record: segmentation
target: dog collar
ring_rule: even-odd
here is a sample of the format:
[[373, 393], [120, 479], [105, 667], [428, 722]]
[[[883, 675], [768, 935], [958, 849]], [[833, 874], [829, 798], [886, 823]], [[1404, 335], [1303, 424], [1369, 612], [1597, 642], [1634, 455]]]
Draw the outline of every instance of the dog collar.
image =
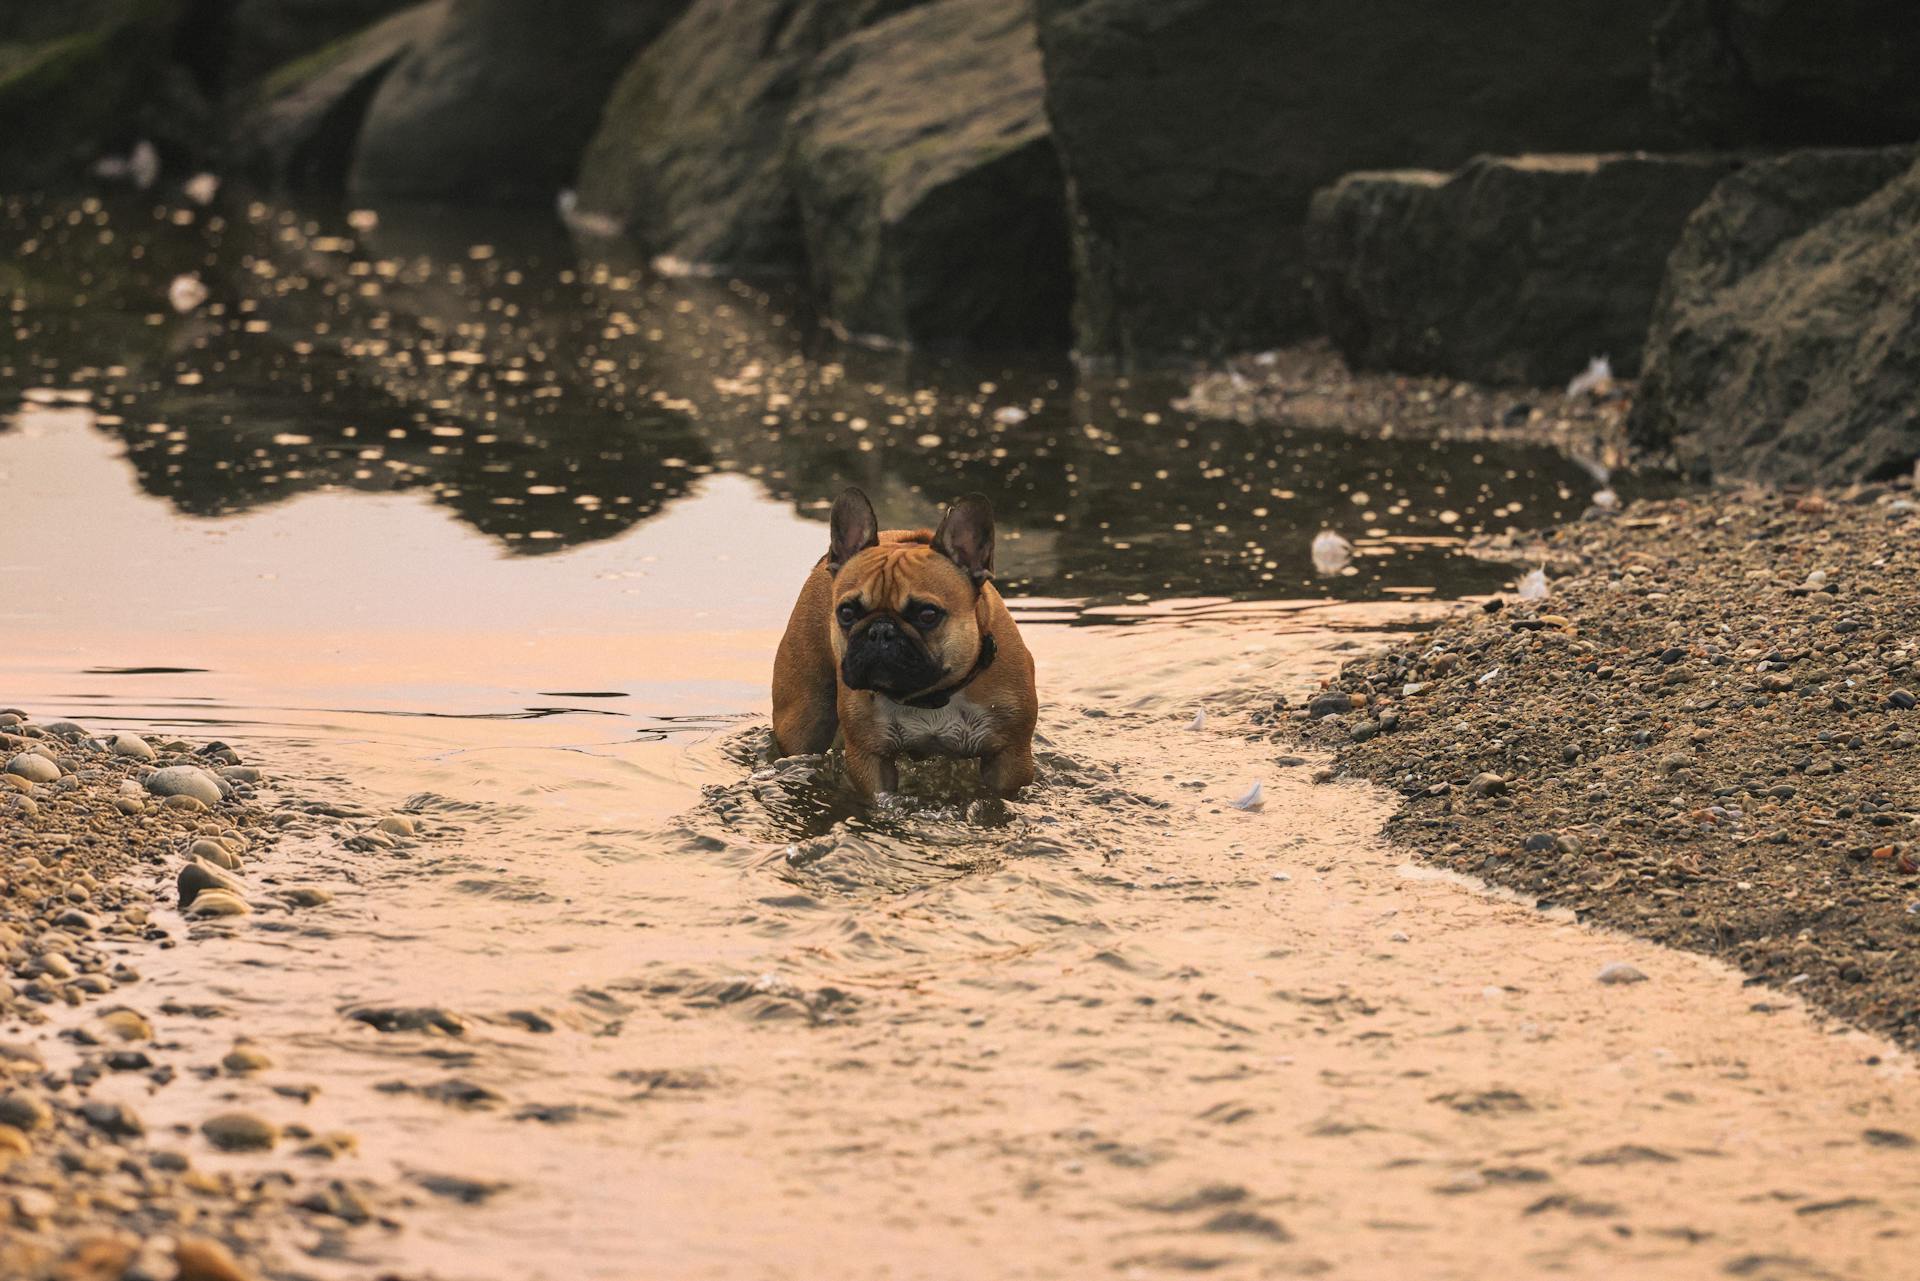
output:
[[910, 698], [899, 700], [902, 705], [919, 709], [938, 709], [946, 707], [952, 698], [981, 675], [993, 662], [998, 650], [992, 634], [987, 632], [983, 637], [977, 661], [967, 675], [957, 682]]

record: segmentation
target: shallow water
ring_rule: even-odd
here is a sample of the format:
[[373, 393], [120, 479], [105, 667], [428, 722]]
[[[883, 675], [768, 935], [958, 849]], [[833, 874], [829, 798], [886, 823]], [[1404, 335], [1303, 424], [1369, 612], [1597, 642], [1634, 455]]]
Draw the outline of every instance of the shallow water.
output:
[[[818, 349], [772, 296], [603, 263], [536, 229], [385, 215], [375, 231], [259, 205], [193, 215], [12, 203], [13, 346], [0, 348], [0, 463], [11, 533], [0, 559], [8, 701], [52, 717], [230, 740], [295, 798], [344, 799], [361, 811], [302, 825], [248, 871], [256, 884], [328, 887], [333, 904], [224, 926], [165, 921], [187, 943], [139, 957], [138, 1004], [196, 1061], [213, 1063], [244, 1030], [280, 1065], [255, 1079], [121, 1081], [156, 1134], [233, 1104], [361, 1139], [360, 1155], [334, 1164], [193, 1154], [358, 1181], [399, 1226], [288, 1228], [290, 1274], [461, 1278], [1152, 1275], [1901, 1277], [1910, 1263], [1920, 1170], [1884, 1133], [1920, 1135], [1909, 1062], [1873, 1038], [1827, 1029], [1709, 962], [1618, 939], [1405, 868], [1374, 839], [1385, 801], [1358, 785], [1318, 786], [1248, 719], [1439, 598], [1492, 590], [1511, 572], [1459, 554], [1462, 534], [1572, 515], [1585, 501], [1584, 473], [1550, 452], [1195, 422], [1170, 410], [1177, 388], [1078, 383], [1030, 362], [946, 364]], [[824, 533], [822, 500], [850, 481], [867, 486], [889, 521], [928, 520], [938, 498], [980, 487], [1002, 512], [1004, 579], [1042, 672], [1041, 781], [1012, 805], [974, 805], [945, 770], [922, 770], [907, 800], [869, 808], [838, 788], [829, 762], [760, 762], [771, 648]], [[1306, 548], [1323, 525], [1360, 544], [1352, 574], [1315, 575]], [[444, 1009], [463, 1030], [376, 1030], [356, 1009]], [[200, 270], [221, 313], [172, 314], [164, 288], [178, 271]], [[395, 807], [419, 817], [422, 837], [390, 851], [353, 838]], [[1624, 959], [1652, 980], [1614, 988], [1593, 976]], [[1228, 805], [1260, 778], [1263, 810]]]

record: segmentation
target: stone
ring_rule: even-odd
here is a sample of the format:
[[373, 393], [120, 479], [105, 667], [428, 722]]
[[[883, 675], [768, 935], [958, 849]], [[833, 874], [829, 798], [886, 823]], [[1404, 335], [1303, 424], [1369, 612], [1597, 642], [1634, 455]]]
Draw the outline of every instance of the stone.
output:
[[271, 72], [330, 45], [411, 4], [418, 0], [232, 0], [226, 21], [222, 68], [225, 87], [231, 90], [253, 85]]
[[189, 915], [199, 918], [233, 917], [249, 914], [252, 909], [243, 897], [229, 890], [215, 888], [200, 891], [186, 910]]
[[178, 1271], [175, 1281], [254, 1281], [254, 1274], [240, 1264], [226, 1247], [219, 1242], [206, 1237], [186, 1236], [179, 1239], [174, 1248], [174, 1261]]
[[217, 868], [205, 863], [194, 861], [183, 865], [175, 880], [182, 910], [189, 907], [200, 893], [216, 889], [239, 895], [243, 892], [241, 883]]
[[1596, 976], [1598, 982], [1609, 985], [1623, 985], [1646, 981], [1647, 976], [1635, 966], [1622, 962], [1614, 962], [1603, 966]]
[[1920, 148], [1807, 152], [1754, 163], [1725, 179], [1692, 217], [1673, 253], [1651, 325], [1643, 382], [1629, 427], [1635, 442], [1648, 449], [1670, 449], [1689, 473], [1788, 483], [1830, 483], [1905, 473], [1920, 455], [1920, 416], [1913, 413], [1913, 371], [1920, 348]]
[[136, 1113], [124, 1103], [101, 1100], [90, 1100], [80, 1104], [79, 1113], [94, 1127], [113, 1137], [135, 1137], [144, 1133], [144, 1125]]
[[275, 69], [259, 81], [236, 114], [231, 129], [233, 161], [246, 171], [266, 181], [298, 189], [343, 191], [367, 108], [384, 79], [415, 45], [435, 33], [446, 20], [453, 0], [426, 0], [382, 19]]
[[1893, 0], [1676, 0], [1652, 27], [1652, 90], [1656, 100], [1688, 140], [1715, 146], [1807, 146], [1909, 142], [1920, 136], [1920, 8]]
[[246, 1111], [233, 1111], [219, 1114], [202, 1123], [200, 1130], [210, 1143], [224, 1151], [267, 1151], [279, 1142], [280, 1132], [276, 1125], [254, 1113]]
[[1560, 386], [1595, 355], [1607, 354], [1619, 375], [1637, 374], [1649, 319], [1671, 252], [1689, 215], [1740, 161], [1721, 155], [1665, 156], [1631, 153], [1604, 155], [1481, 156], [1451, 175], [1418, 170], [1352, 173], [1313, 197], [1306, 232], [1316, 309], [1323, 326], [1351, 365], [1502, 383]]
[[217, 805], [224, 795], [219, 779], [201, 767], [189, 765], [175, 765], [156, 770], [146, 776], [144, 786], [149, 793], [163, 797], [182, 795], [190, 796], [209, 806]]
[[111, 744], [112, 753], [119, 757], [150, 761], [156, 759], [157, 753], [143, 738], [136, 734], [122, 733], [115, 736]]
[[51, 1123], [52, 1111], [39, 1096], [16, 1091], [0, 1095], [0, 1123], [20, 1131], [30, 1133]]
[[280, 892], [279, 897], [290, 906], [298, 908], [311, 908], [325, 905], [333, 901], [333, 894], [319, 887], [295, 886]]
[[150, 1022], [137, 1011], [123, 1007], [104, 1012], [96, 1022], [96, 1026], [110, 1039], [128, 1043], [150, 1041], [154, 1034]]
[[503, 203], [549, 203], [572, 182], [584, 147], [597, 126], [609, 92], [632, 58], [678, 16], [688, 0], [453, 0], [445, 19], [414, 41], [372, 93], [354, 148], [346, 186], [355, 194]]
[[402, 814], [391, 814], [381, 818], [375, 826], [378, 831], [397, 836], [410, 837], [416, 834], [416, 823], [412, 817]]
[[1509, 787], [1507, 780], [1498, 774], [1490, 772], [1482, 772], [1474, 777], [1469, 784], [1469, 790], [1475, 795], [1483, 797], [1493, 797], [1507, 794]]
[[1036, 0], [1050, 121], [1069, 181], [1076, 266], [1076, 348], [1082, 355], [1130, 364], [1262, 349], [1308, 334], [1313, 324], [1304, 229], [1311, 194], [1347, 173], [1397, 166], [1450, 169], [1480, 154], [1633, 149], [1653, 145], [1663, 132], [1649, 92], [1651, 21], [1670, 0], [1529, 4], [1521, 0], [1475, 0], [1449, 5], [1377, 0], [1363, 11], [1332, 3], [1247, 4], [1240, 0]]
[[32, 1155], [32, 1143], [22, 1130], [11, 1125], [0, 1124], [0, 1172], [3, 1172], [12, 1160]]
[[1041, 67], [1028, 0], [938, 0], [887, 19], [834, 45], [814, 63], [808, 91], [790, 119], [792, 180], [797, 196], [815, 297], [840, 331], [863, 340], [895, 345], [1065, 348], [1072, 292], [1064, 182], [1046, 121]]
[[208, 809], [207, 804], [195, 796], [181, 794], [166, 797], [161, 803], [164, 809], [188, 813], [203, 813]]
[[33, 783], [51, 783], [62, 776], [62, 770], [53, 760], [33, 752], [22, 752], [11, 758], [6, 765], [6, 773]]
[[231, 871], [241, 870], [243, 863], [239, 856], [218, 840], [203, 838], [194, 840], [188, 852], [192, 858], [199, 859], [220, 868]]
[[799, 270], [806, 261], [788, 161], [788, 119], [814, 59], [837, 40], [914, 4], [913, 0], [694, 0], [678, 20], [633, 60], [605, 105], [600, 125], [582, 158], [578, 181], [578, 208], [613, 222], [650, 253], [689, 264]]
[[274, 1065], [267, 1054], [249, 1041], [236, 1041], [232, 1048], [222, 1059], [222, 1067], [231, 1074], [242, 1075], [267, 1069]]

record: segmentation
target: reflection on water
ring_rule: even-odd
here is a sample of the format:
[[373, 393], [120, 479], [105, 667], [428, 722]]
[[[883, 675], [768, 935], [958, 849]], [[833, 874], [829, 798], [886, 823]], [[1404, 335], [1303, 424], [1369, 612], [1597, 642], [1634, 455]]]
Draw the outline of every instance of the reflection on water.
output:
[[[830, 347], [778, 297], [739, 284], [652, 278], [639, 266], [583, 257], [554, 227], [404, 208], [352, 219], [239, 201], [210, 212], [15, 198], [0, 217], [1, 281], [12, 295], [12, 347], [0, 352], [0, 388], [82, 392], [123, 447], [142, 487], [194, 516], [239, 513], [314, 489], [423, 492], [516, 553], [537, 554], [614, 536], [657, 513], [715, 469], [742, 473], [812, 516], [846, 483], [865, 485], [889, 520], [924, 521], [934, 503], [976, 489], [995, 499], [1015, 591], [1090, 599], [1169, 594], [1374, 596], [1396, 588], [1454, 593], [1494, 587], [1503, 572], [1456, 555], [1462, 535], [1541, 525], [1581, 511], [1591, 485], [1579, 468], [1547, 448], [1411, 439], [1362, 440], [1299, 427], [1197, 420], [1169, 407], [1180, 388], [1151, 381], [1076, 381], [1067, 370], [1026, 362], [949, 363]], [[1323, 525], [1342, 530], [1362, 552], [1351, 575], [1316, 576], [1307, 544]], [[182, 316], [167, 304], [169, 282], [191, 272], [208, 285], [209, 301]]]

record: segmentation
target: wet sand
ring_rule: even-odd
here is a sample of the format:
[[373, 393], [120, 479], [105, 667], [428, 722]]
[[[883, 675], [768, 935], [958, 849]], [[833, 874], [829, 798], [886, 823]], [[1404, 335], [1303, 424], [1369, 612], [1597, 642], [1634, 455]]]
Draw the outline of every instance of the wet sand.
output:
[[[1473, 873], [1550, 899], [1589, 919], [1723, 958], [1778, 992], [1790, 992], [1912, 1045], [1920, 1041], [1920, 863], [1913, 775], [1920, 758], [1915, 629], [1920, 626], [1920, 508], [1907, 480], [1828, 495], [1731, 490], [1642, 505], [1564, 527], [1506, 552], [1544, 560], [1552, 595], [1489, 614], [1469, 610], [1422, 638], [1349, 665], [1331, 689], [1367, 695], [1366, 708], [1289, 724], [1335, 749], [1341, 770], [1384, 783], [1402, 797], [1389, 828], [1396, 844], [1430, 863]], [[1493, 795], [1474, 783], [1483, 773], [1500, 776]]]

